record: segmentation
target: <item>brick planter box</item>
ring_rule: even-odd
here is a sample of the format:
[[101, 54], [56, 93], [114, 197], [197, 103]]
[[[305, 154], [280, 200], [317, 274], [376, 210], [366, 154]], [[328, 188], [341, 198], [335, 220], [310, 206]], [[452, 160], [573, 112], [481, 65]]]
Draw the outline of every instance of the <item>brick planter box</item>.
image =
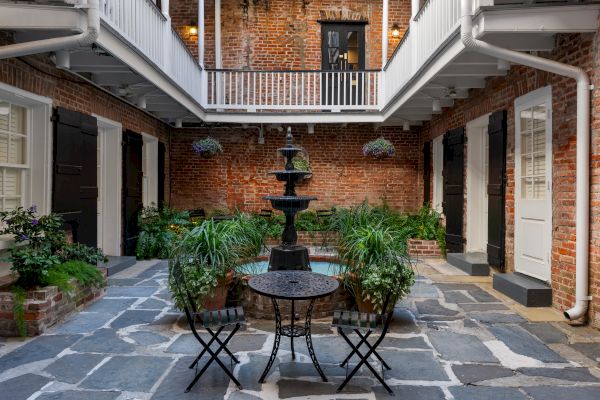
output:
[[407, 243], [408, 245], [408, 252], [409, 256], [414, 257], [442, 257], [443, 255], [441, 250], [436, 240], [429, 240], [409, 239]]
[[[82, 287], [74, 283], [76, 290], [69, 298], [55, 286], [49, 286], [27, 292], [24, 306], [25, 312], [24, 316], [27, 336], [35, 336], [43, 333], [49, 328], [65, 318], [71, 313], [88, 305], [104, 295], [106, 288], [98, 288]], [[20, 336], [15, 321], [13, 311], [13, 293], [5, 288], [0, 290], [0, 336]], [[106, 270], [102, 269], [103, 274], [106, 281]]]
[[[325, 247], [334, 246], [337, 242], [338, 236], [336, 232], [318, 232], [298, 231], [298, 244], [304, 246], [318, 247], [325, 246]], [[276, 245], [280, 244], [280, 238], [267, 238], [266, 243], [268, 245]]]

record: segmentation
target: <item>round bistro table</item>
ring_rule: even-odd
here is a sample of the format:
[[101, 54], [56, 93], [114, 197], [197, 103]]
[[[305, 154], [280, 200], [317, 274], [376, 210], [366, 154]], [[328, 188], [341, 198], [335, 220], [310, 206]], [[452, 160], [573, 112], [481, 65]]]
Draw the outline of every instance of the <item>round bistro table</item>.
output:
[[[276, 322], [275, 338], [271, 356], [259, 382], [263, 383], [276, 357], [279, 347], [281, 336], [290, 337], [292, 359], [295, 359], [293, 338], [304, 336], [311, 359], [317, 371], [326, 383], [327, 379], [320, 366], [314, 352], [311, 336], [311, 315], [315, 300], [329, 295], [335, 292], [339, 286], [339, 282], [333, 277], [308, 271], [272, 271], [251, 278], [248, 283], [250, 288], [258, 294], [271, 298], [275, 312]], [[305, 319], [304, 326], [299, 325], [294, 323], [295, 317], [295, 300], [310, 300]], [[282, 325], [281, 315], [277, 300], [291, 300], [291, 321], [289, 325]]]

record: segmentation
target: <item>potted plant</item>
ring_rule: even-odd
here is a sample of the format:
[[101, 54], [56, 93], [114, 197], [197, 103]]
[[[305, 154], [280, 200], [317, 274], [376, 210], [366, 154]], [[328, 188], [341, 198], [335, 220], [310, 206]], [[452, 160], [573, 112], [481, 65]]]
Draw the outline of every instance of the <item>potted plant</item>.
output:
[[396, 152], [394, 145], [388, 140], [382, 137], [367, 143], [363, 146], [363, 152], [364, 156], [371, 156], [379, 159], [394, 156]]
[[[264, 233], [257, 225], [256, 219], [244, 214], [236, 214], [233, 219], [218, 222], [209, 218], [185, 234], [179, 245], [175, 248], [170, 265], [171, 271], [178, 267], [189, 293], [193, 296], [193, 300], [198, 309], [219, 309], [225, 306], [228, 289], [232, 281], [236, 267], [249, 258], [257, 256], [262, 248], [264, 239]], [[170, 286], [177, 306], [182, 308], [184, 294], [180, 292], [171, 272]]]
[[431, 243], [434, 247], [436, 242], [440, 256], [446, 254], [445, 229], [442, 223], [440, 214], [427, 206], [423, 206], [418, 213], [407, 217], [405, 226], [404, 233], [408, 240], [409, 245], [416, 254], [410, 254], [416, 256], [420, 255], [414, 248], [416, 243]]
[[192, 147], [195, 152], [205, 158], [211, 158], [215, 156], [223, 153], [223, 148], [219, 141], [211, 137], [207, 137], [201, 140], [197, 140], [192, 143]]
[[136, 255], [138, 259], [162, 258], [164, 259], [169, 258], [174, 246], [179, 240], [191, 224], [189, 220], [189, 213], [186, 211], [179, 211], [166, 207], [159, 208], [153, 205], [148, 207], [143, 208], [138, 218], [138, 224], [140, 231], [136, 249]]
[[341, 264], [346, 266], [344, 277], [345, 286], [354, 293], [359, 311], [364, 312], [383, 312], [382, 308], [388, 294], [390, 295], [389, 304], [394, 305], [396, 301], [409, 293], [411, 287], [414, 283], [414, 271], [406, 254], [405, 242], [400, 239], [401, 235], [397, 222], [398, 216], [380, 209], [370, 208], [366, 203], [353, 209], [336, 213], [336, 224], [340, 237], [338, 247], [338, 252]]

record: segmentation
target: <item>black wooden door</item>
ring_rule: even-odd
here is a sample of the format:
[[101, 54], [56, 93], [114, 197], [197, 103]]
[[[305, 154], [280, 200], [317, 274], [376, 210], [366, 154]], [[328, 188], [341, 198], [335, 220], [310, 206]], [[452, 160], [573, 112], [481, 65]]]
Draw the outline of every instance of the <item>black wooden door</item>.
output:
[[164, 206], [165, 198], [165, 160], [166, 148], [164, 142], [159, 142], [158, 145], [158, 199], [157, 199], [159, 208]]
[[143, 176], [142, 164], [143, 144], [143, 140], [141, 135], [128, 130], [123, 133], [123, 182], [122, 186], [123, 202], [123, 254], [128, 256], [135, 255], [136, 246], [139, 233], [138, 220], [139, 213], [143, 206], [143, 190], [142, 186]]
[[[327, 71], [352, 71], [365, 70], [365, 26], [363, 22], [357, 23], [322, 23], [322, 70]], [[341, 74], [327, 73], [323, 75], [322, 86], [322, 96], [325, 105], [346, 105], [350, 104], [361, 105], [363, 97], [362, 90], [364, 82], [360, 74]]]
[[464, 147], [465, 131], [463, 127], [447, 132], [444, 136], [443, 142], [444, 146], [443, 167], [443, 207], [446, 220], [446, 246], [449, 253], [460, 253], [464, 251], [463, 225], [464, 185]]
[[423, 168], [423, 180], [424, 190], [423, 205], [426, 206], [430, 204], [431, 196], [430, 192], [431, 184], [431, 149], [432, 141], [424, 142], [423, 149], [423, 161], [424, 159]]
[[97, 138], [98, 134], [97, 121], [94, 117], [62, 108], [56, 108], [54, 113], [53, 174], [52, 211], [62, 216], [65, 223], [65, 228], [71, 229], [74, 241], [94, 247], [97, 247], [97, 200], [98, 196], [97, 177]]
[[487, 246], [488, 264], [503, 269], [505, 264], [505, 186], [506, 180], [507, 114], [505, 110], [494, 113], [490, 116], [488, 128], [489, 142], [489, 180], [487, 189], [488, 197], [488, 242]]

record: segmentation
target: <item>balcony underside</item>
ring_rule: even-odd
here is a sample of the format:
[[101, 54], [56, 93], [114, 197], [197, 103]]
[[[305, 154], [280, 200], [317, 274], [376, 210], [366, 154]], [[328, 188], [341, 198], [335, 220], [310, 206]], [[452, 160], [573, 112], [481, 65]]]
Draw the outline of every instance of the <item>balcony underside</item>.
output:
[[[70, 60], [70, 71], [122, 99], [169, 123], [181, 120], [185, 123], [375, 123], [388, 125], [417, 124], [430, 119], [444, 107], [452, 107], [456, 99], [467, 98], [470, 89], [484, 87], [486, 78], [505, 75], [506, 67], [496, 59], [466, 51], [460, 40], [458, 23], [449, 20], [450, 30], [418, 67], [409, 73], [392, 59], [385, 72], [351, 78], [366, 92], [357, 96], [361, 98], [358, 106], [332, 107], [319, 107], [299, 106], [299, 97], [308, 96], [310, 105], [322, 101], [323, 82], [316, 80], [314, 71], [282, 81], [292, 86], [305, 79], [311, 89], [284, 93], [284, 102], [270, 108], [259, 103], [253, 89], [262, 87], [258, 84], [259, 74], [247, 80], [242, 93], [246, 93], [246, 104], [238, 108], [230, 105], [220, 107], [221, 102], [215, 100], [211, 105], [211, 92], [232, 90], [211, 84], [210, 78], [200, 79], [201, 72], [185, 48], [186, 70], [176, 72], [168, 62], [169, 54], [155, 50], [151, 56], [143, 45], [134, 43], [120, 28], [103, 16], [101, 32], [95, 47], [72, 50]], [[491, 43], [521, 51], [548, 51], [553, 49], [556, 33], [581, 32], [596, 32], [599, 5], [572, 5], [529, 7], [500, 6], [484, 7], [478, 12], [474, 22], [477, 36]], [[16, 41], [22, 42], [83, 31], [86, 27], [85, 13], [72, 7], [28, 5], [0, 2], [0, 27], [14, 31]], [[376, 91], [384, 87], [385, 97]], [[176, 38], [172, 46], [179, 46]]]

